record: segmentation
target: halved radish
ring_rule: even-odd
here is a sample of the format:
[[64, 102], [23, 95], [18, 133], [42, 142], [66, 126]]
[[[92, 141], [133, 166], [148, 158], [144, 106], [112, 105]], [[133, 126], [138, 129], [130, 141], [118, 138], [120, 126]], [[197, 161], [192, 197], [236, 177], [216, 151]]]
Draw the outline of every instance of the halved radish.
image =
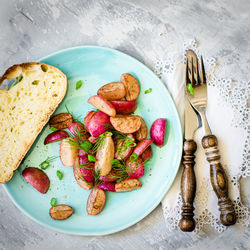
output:
[[141, 157], [143, 161], [144, 162], [150, 159], [152, 156], [153, 155], [152, 148], [150, 145], [142, 154]]
[[135, 101], [127, 101], [121, 100], [117, 100], [115, 101], [111, 101], [111, 102], [115, 108], [117, 113], [125, 114], [129, 114], [135, 111], [137, 106], [137, 102]]
[[97, 94], [103, 97], [108, 100], [118, 100], [123, 98], [124, 96], [125, 98], [126, 91], [124, 85], [120, 82], [112, 82], [103, 86], [98, 90]]
[[145, 121], [140, 117], [141, 121], [141, 126], [139, 130], [135, 132], [135, 134], [136, 140], [141, 141], [147, 138], [147, 129]]
[[93, 96], [88, 99], [88, 103], [90, 104], [99, 110], [102, 111], [108, 115], [112, 117], [114, 117], [116, 115], [116, 111], [114, 107], [111, 103], [101, 96], [97, 95]]
[[102, 134], [109, 129], [108, 125], [110, 124], [110, 117], [105, 113], [101, 111], [97, 111], [92, 117], [88, 124], [88, 129], [92, 137], [97, 137]]
[[119, 174], [117, 173], [112, 169], [108, 175], [104, 176], [100, 176], [99, 179], [100, 180], [104, 182], [112, 182], [116, 181], [119, 177]]
[[50, 143], [62, 140], [64, 138], [70, 137], [69, 136], [67, 132], [62, 130], [59, 130], [51, 133], [45, 138], [44, 143], [45, 145]]
[[132, 153], [134, 149], [134, 147], [126, 147], [126, 141], [127, 140], [125, 139], [131, 140], [131, 143], [135, 142], [135, 140], [133, 134], [129, 134], [128, 133], [127, 138], [122, 138], [116, 137], [114, 138], [115, 146], [115, 158], [119, 160], [123, 160], [128, 158]]
[[143, 176], [144, 174], [144, 165], [141, 158], [139, 158], [139, 159], [133, 162], [129, 159], [126, 160], [126, 171], [131, 178], [139, 178]]
[[45, 172], [44, 172], [40, 169], [33, 167], [28, 167], [23, 170], [22, 175], [27, 182], [34, 188], [41, 193], [45, 194], [48, 190], [50, 185], [50, 181], [48, 177]]
[[86, 115], [84, 119], [84, 123], [85, 129], [89, 132], [88, 128], [89, 124], [90, 121], [93, 116], [96, 112], [97, 111], [92, 110], [94, 111], [89, 111]]
[[139, 95], [140, 89], [139, 83], [138, 82], [134, 76], [128, 73], [124, 73], [126, 74], [122, 74], [121, 79], [121, 81], [124, 85], [126, 90], [126, 94], [125, 96], [126, 100], [131, 101], [136, 100]]
[[78, 140], [83, 142], [84, 141], [89, 137], [89, 135], [84, 128], [84, 126], [78, 122], [73, 122], [68, 128], [72, 135], [76, 137]]
[[99, 183], [98, 188], [99, 188], [106, 191], [115, 192], [115, 183], [113, 182], [104, 182], [100, 184]]
[[79, 186], [86, 190], [90, 190], [93, 186], [93, 183], [89, 183], [83, 178], [81, 173], [80, 168], [73, 168], [73, 170], [74, 176]]
[[154, 143], [158, 146], [163, 146], [164, 142], [165, 131], [166, 123], [166, 119], [162, 118], [158, 118], [160, 119], [155, 120], [153, 124], [152, 125], [150, 133], [151, 133], [151, 137], [154, 141]]
[[140, 141], [135, 148], [133, 152], [134, 153], [139, 156], [149, 147], [151, 143], [153, 143], [154, 140], [152, 139], [145, 139], [141, 141]]

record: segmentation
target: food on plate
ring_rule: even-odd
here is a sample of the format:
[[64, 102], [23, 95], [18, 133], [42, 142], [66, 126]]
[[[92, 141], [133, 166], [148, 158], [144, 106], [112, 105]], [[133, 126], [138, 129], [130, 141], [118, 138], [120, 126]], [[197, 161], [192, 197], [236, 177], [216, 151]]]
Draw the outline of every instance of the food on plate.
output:
[[102, 182], [102, 183], [98, 185], [98, 189], [99, 188], [105, 191], [115, 192], [115, 183], [113, 182]]
[[112, 104], [115, 108], [117, 113], [124, 114], [128, 114], [132, 113], [136, 110], [137, 106], [137, 101], [129, 101], [121, 100], [117, 100], [115, 101], [111, 101]]
[[72, 123], [73, 122], [73, 118], [71, 114], [67, 113], [61, 113], [59, 114], [58, 114], [52, 117], [49, 121], [50, 128], [51, 127], [53, 127], [57, 129], [65, 129], [69, 127]]
[[86, 190], [90, 190], [93, 186], [93, 183], [89, 182], [86, 181], [82, 175], [81, 170], [80, 172], [80, 168], [73, 168], [73, 170], [74, 176], [79, 186]]
[[116, 111], [114, 106], [108, 101], [106, 99], [99, 95], [94, 95], [96, 96], [93, 96], [88, 99], [88, 103], [90, 104], [99, 110], [102, 111], [108, 115], [112, 117], [114, 117], [116, 115]]
[[48, 190], [50, 185], [50, 181], [48, 177], [45, 172], [40, 169], [33, 167], [28, 167], [23, 170], [22, 175], [27, 182], [38, 191], [43, 194], [45, 194]]
[[88, 198], [87, 203], [87, 213], [90, 215], [96, 215], [100, 213], [103, 209], [105, 205], [106, 201], [106, 196], [105, 191], [97, 187], [93, 188]]
[[103, 176], [104, 176], [108, 175], [112, 168], [112, 161], [114, 158], [114, 143], [112, 138], [110, 135], [106, 135], [103, 139], [102, 145], [97, 149], [96, 156], [96, 160], [95, 167], [96, 171], [100, 171], [100, 175]]
[[143, 185], [142, 184], [139, 179], [133, 178], [129, 178], [131, 179], [126, 179], [122, 181], [115, 184], [115, 188], [116, 192], [126, 192], [138, 189], [139, 188]]
[[119, 100], [125, 97], [126, 91], [123, 83], [119, 82], [112, 82], [107, 84], [106, 84], [100, 88], [99, 89], [97, 93], [97, 94], [101, 96], [107, 100], [111, 101], [115, 100]]
[[60, 157], [61, 161], [64, 166], [73, 167], [75, 166], [76, 162], [77, 160], [78, 162], [78, 146], [79, 144], [76, 138], [72, 137], [68, 137], [68, 138], [63, 139], [60, 144]]
[[67, 80], [65, 75], [58, 69], [52, 66], [42, 63], [33, 62], [16, 65], [9, 68], [0, 79], [0, 86], [6, 82], [7, 84], [6, 88], [0, 89], [0, 111], [1, 115], [0, 124], [0, 146], [1, 150], [0, 165], [0, 183], [5, 183], [10, 180], [13, 175], [14, 170], [16, 170], [38, 135], [46, 124], [53, 113], [65, 95], [67, 87]]
[[141, 141], [147, 138], [147, 129], [145, 121], [140, 117], [141, 121], [141, 126], [139, 130], [135, 132], [135, 134], [136, 140]]
[[52, 206], [49, 211], [49, 213], [52, 219], [57, 220], [64, 220], [70, 217], [73, 213], [73, 208], [70, 206], [62, 204], [63, 205], [60, 205]]
[[148, 161], [152, 156], [153, 155], [152, 151], [152, 147], [150, 146], [142, 153], [141, 157], [144, 163]]
[[68, 127], [68, 129], [74, 137], [75, 136], [78, 140], [83, 142], [84, 141], [89, 138], [88, 134], [84, 128], [84, 127], [81, 123], [77, 122], [72, 122]]
[[56, 131], [51, 133], [45, 138], [44, 143], [45, 145], [53, 142], [60, 141], [65, 138], [69, 137], [69, 135], [66, 131], [62, 130], [58, 130]]
[[136, 146], [133, 152], [134, 153], [138, 156], [140, 156], [150, 145], [151, 144], [152, 144], [154, 140], [152, 139], [144, 139], [144, 140], [139, 142]]
[[144, 166], [143, 162], [141, 158], [136, 159], [138, 160], [132, 161], [129, 157], [126, 161], [126, 172], [128, 173], [129, 177], [134, 178], [139, 178], [143, 176], [144, 174]]
[[90, 121], [92, 117], [96, 112], [97, 111], [89, 111], [86, 115], [84, 119], [84, 123], [85, 129], [89, 132], [88, 128], [89, 124]]
[[166, 119], [162, 118], [160, 118], [156, 120], [155, 119], [154, 123], [153, 123], [150, 131], [151, 137], [154, 141], [154, 144], [158, 146], [163, 146], [164, 142], [165, 133], [166, 123]]
[[133, 133], [139, 130], [141, 126], [141, 120], [139, 116], [131, 115], [116, 115], [115, 117], [111, 117], [110, 120], [111, 123], [114, 128], [118, 131], [122, 133], [129, 134]]
[[119, 135], [114, 138], [115, 146], [115, 158], [119, 160], [124, 160], [128, 158], [132, 153], [134, 149], [132, 149], [136, 146], [135, 139], [133, 135], [134, 134], [129, 134], [124, 137], [119, 136]]
[[[129, 114], [135, 111], [137, 104], [136, 98], [139, 96], [139, 85], [136, 79], [130, 74], [124, 74], [122, 77], [122, 83], [116, 82], [110, 83], [105, 85], [98, 90], [98, 94], [89, 98], [88, 102], [98, 109], [89, 111], [84, 118], [84, 124], [74, 118], [66, 113], [63, 113], [65, 117], [72, 117], [72, 121], [67, 127], [70, 132], [71, 136], [64, 130], [57, 130], [46, 137], [46, 144], [55, 141], [61, 140], [60, 147], [60, 158], [63, 165], [73, 167], [73, 173], [77, 183], [82, 188], [86, 190], [91, 190], [87, 203], [87, 211], [89, 215], [97, 215], [103, 210], [106, 200], [106, 194], [109, 192], [128, 192], [139, 188], [143, 185], [139, 179], [145, 175], [145, 164], [152, 156], [152, 149], [151, 144], [156, 140], [156, 145], [163, 145], [164, 141], [165, 125], [166, 120], [162, 118], [155, 121], [152, 126], [151, 131], [151, 138], [147, 138], [147, 128], [144, 120], [139, 116]], [[59, 122], [55, 122], [51, 125], [56, 129]], [[127, 100], [123, 99], [125, 95]]]
[[126, 90], [126, 94], [125, 97], [127, 101], [131, 101], [136, 100], [139, 95], [140, 91], [140, 87], [138, 82], [134, 76], [128, 73], [124, 73], [126, 74], [122, 74], [121, 79], [121, 81], [124, 85]]
[[97, 137], [102, 134], [109, 129], [108, 124], [110, 124], [110, 117], [105, 113], [101, 111], [98, 111], [92, 116], [88, 123], [88, 125], [85, 124], [85, 125], [88, 129], [89, 133], [94, 137]]

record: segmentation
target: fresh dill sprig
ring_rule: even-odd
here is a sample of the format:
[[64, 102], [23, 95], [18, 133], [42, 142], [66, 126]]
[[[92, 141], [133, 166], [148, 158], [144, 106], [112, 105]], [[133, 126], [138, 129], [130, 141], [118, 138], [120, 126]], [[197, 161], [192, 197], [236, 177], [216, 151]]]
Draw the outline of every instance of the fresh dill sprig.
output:
[[104, 144], [104, 139], [109, 136], [111, 136], [114, 134], [111, 132], [105, 132], [99, 136], [97, 140], [92, 149], [93, 153], [95, 153], [102, 148], [103, 148]]
[[114, 159], [112, 162], [112, 167], [114, 171], [117, 174], [111, 175], [110, 176], [110, 177], [114, 177], [118, 179], [115, 181], [119, 182], [123, 180], [128, 178], [129, 176], [126, 170], [126, 167], [125, 160], [119, 161], [118, 159]]

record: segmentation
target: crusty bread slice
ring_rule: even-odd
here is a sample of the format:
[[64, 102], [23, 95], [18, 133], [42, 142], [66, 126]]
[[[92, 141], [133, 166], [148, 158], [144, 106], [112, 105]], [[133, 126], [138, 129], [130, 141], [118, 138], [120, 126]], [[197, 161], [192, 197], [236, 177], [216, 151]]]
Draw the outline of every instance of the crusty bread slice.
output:
[[7, 87], [4, 89], [0, 89], [0, 183], [4, 183], [10, 180], [13, 175], [14, 170], [16, 170], [27, 152], [33, 143], [39, 133], [48, 121], [50, 117], [64, 97], [67, 89], [67, 80], [65, 75], [58, 69], [50, 65], [34, 62], [36, 63], [25, 63], [10, 67], [0, 79], [0, 87], [5, 80], [15, 79], [19, 79], [19, 82], [8, 90]]

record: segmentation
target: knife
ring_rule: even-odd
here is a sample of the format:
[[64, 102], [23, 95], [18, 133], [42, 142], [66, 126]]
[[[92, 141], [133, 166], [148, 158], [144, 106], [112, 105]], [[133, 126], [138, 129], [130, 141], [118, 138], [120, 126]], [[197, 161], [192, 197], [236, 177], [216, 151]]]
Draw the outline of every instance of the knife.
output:
[[185, 107], [184, 138], [185, 138], [183, 146], [183, 169], [181, 181], [181, 194], [183, 203], [182, 210], [182, 214], [181, 212], [182, 217], [179, 223], [180, 229], [185, 232], [192, 232], [195, 228], [195, 221], [193, 217], [194, 216], [193, 209], [194, 211], [193, 202], [195, 197], [196, 189], [196, 179], [194, 170], [195, 160], [194, 162], [195, 156], [194, 154], [197, 148], [197, 144], [193, 139], [195, 132], [199, 126], [199, 121], [197, 115], [194, 110], [191, 106], [188, 99], [185, 94]]

